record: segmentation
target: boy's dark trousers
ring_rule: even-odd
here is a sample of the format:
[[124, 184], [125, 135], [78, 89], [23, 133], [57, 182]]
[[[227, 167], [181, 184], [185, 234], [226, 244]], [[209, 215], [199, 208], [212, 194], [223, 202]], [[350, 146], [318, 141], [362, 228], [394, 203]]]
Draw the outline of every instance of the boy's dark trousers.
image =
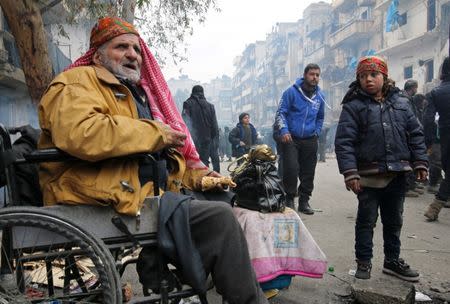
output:
[[406, 191], [413, 190], [416, 188], [416, 177], [414, 173], [415, 172], [410, 172], [406, 173]]
[[398, 259], [400, 254], [400, 234], [403, 221], [402, 217], [403, 211], [403, 205], [405, 197], [406, 181], [405, 174], [401, 174], [396, 177], [384, 188], [373, 188], [365, 187], [362, 192], [358, 194], [358, 199], [359, 203], [355, 229], [355, 245], [356, 259], [360, 261], [370, 261], [373, 256], [373, 233], [377, 220], [379, 207], [383, 226], [384, 254], [386, 259]]

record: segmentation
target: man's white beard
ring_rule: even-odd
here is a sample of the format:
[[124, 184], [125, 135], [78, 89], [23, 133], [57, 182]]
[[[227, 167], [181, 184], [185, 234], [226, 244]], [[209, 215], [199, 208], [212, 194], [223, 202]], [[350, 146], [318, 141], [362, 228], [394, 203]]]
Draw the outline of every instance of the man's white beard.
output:
[[120, 78], [122, 78], [131, 81], [133, 84], [137, 84], [139, 82], [141, 74], [139, 69], [137, 70], [128, 69], [121, 64], [114, 64], [110, 59], [103, 55], [99, 58], [103, 66], [115, 75]]

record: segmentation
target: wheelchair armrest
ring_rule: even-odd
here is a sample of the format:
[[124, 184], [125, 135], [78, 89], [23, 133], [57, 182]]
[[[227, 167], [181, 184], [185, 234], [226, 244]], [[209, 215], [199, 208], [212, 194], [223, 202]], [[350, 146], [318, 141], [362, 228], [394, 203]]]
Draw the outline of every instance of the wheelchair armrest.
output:
[[[15, 159], [14, 163], [17, 164], [31, 163], [50, 162], [61, 162], [68, 161], [79, 160], [79, 159], [57, 148], [51, 148], [45, 149], [35, 150], [28, 154], [24, 154], [22, 159]], [[153, 165], [153, 180], [155, 192], [154, 195], [159, 197], [160, 193], [159, 190], [157, 161], [151, 154], [147, 153], [138, 153], [125, 156], [119, 158], [132, 158], [142, 160]]]
[[[49, 162], [59, 162], [73, 160], [81, 160], [57, 148], [49, 148], [47, 149], [39, 149], [23, 155], [23, 159], [21, 160], [19, 159], [14, 162], [17, 163], [24, 163], [24, 162], [28, 163]], [[117, 158], [126, 158], [143, 160], [151, 164], [155, 164], [156, 162], [155, 158], [151, 154], [147, 153], [139, 153], [137, 154], [131, 154], [127, 156], [119, 157]]]
[[61, 150], [56, 148], [52, 148], [48, 149], [44, 149], [32, 151], [33, 152], [23, 155], [24, 159], [27, 163], [50, 162], [58, 162], [71, 160], [75, 160], [78, 159]]

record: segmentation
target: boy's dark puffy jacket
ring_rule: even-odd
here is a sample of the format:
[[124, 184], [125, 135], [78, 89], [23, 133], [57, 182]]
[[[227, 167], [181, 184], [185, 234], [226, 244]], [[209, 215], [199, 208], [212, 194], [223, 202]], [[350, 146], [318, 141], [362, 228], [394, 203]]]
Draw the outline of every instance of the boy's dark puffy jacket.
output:
[[411, 170], [411, 165], [416, 169], [422, 168], [426, 170], [428, 164], [422, 128], [409, 105], [406, 97], [401, 94], [398, 88], [392, 87], [383, 103], [379, 103], [362, 91], [354, 82], [343, 100], [343, 106], [337, 130], [335, 142], [335, 148], [340, 172], [345, 176], [370, 175], [386, 172], [405, 172]]

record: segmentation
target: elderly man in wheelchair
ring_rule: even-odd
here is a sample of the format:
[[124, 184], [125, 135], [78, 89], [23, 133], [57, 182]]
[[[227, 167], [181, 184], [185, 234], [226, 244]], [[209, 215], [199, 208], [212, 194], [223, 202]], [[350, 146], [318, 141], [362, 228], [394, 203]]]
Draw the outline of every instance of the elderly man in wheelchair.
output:
[[[200, 192], [205, 178], [217, 178], [216, 188], [217, 194], [227, 186], [228, 180], [210, 170], [200, 161], [188, 131], [177, 110], [158, 65], [148, 48], [132, 25], [118, 18], [101, 18], [91, 31], [90, 50], [54, 79], [47, 89], [39, 105], [39, 119], [42, 131], [38, 146], [41, 150], [34, 159], [32, 154], [27, 157], [28, 161], [40, 161], [39, 178], [45, 208], [5, 208], [0, 213], [0, 227], [2, 231], [2, 252], [0, 290], [0, 299], [10, 303], [20, 298], [24, 303], [118, 303], [122, 301], [118, 272], [123, 272], [121, 260], [136, 249], [143, 246], [138, 262], [138, 272], [144, 287], [144, 303], [177, 301], [183, 296], [182, 292], [169, 294], [173, 287], [185, 283], [191, 286], [203, 303], [207, 303], [205, 295], [207, 289], [206, 278], [210, 273], [217, 291], [231, 304], [268, 303], [256, 280], [250, 261], [246, 240], [229, 204], [223, 202], [200, 200], [181, 194], [183, 190]], [[174, 277], [167, 267], [167, 263], [175, 265], [180, 275]], [[155, 300], [151, 300], [150, 289], [161, 295]], [[121, 237], [115, 236], [111, 229], [121, 233]], [[55, 274], [59, 265], [60, 274]], [[58, 158], [48, 157], [53, 154]]]

